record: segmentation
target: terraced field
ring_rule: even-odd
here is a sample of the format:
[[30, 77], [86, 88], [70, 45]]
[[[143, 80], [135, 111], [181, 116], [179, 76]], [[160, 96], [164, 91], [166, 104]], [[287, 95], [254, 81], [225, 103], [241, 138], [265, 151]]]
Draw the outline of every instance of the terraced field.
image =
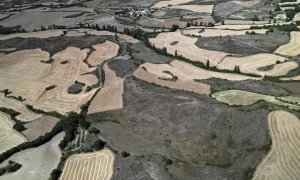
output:
[[71, 179], [75, 180], [79, 180], [83, 179], [88, 180], [96, 180], [100, 179], [103, 180], [107, 180], [111, 179], [113, 172], [113, 168], [115, 157], [113, 153], [113, 152], [108, 149], [105, 149], [100, 151], [92, 153], [84, 154], [79, 154], [73, 155], [69, 158], [67, 160], [61, 176], [59, 180], [67, 180]]
[[11, 119], [9, 115], [4, 113], [0, 112], [0, 154], [22, 143], [27, 141], [27, 139], [23, 136], [14, 130], [13, 131], [13, 126], [14, 122]]
[[268, 120], [268, 124], [270, 135], [272, 139], [272, 145], [271, 149], [267, 155], [257, 168], [253, 178], [255, 180], [263, 180], [270, 179], [274, 180], [285, 179], [298, 179], [300, 176], [300, 149], [298, 148], [300, 145], [300, 121], [295, 115], [285, 111], [274, 111], [269, 114]]

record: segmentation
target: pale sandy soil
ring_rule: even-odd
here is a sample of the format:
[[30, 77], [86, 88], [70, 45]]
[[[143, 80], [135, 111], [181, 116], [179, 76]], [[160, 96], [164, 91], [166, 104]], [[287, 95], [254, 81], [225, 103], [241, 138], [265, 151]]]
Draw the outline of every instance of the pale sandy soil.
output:
[[117, 56], [119, 48], [118, 44], [114, 43], [110, 41], [105, 41], [104, 43], [95, 45], [92, 46], [95, 51], [92, 52], [88, 58], [87, 61], [90, 65], [94, 66], [102, 64], [103, 62], [112, 58], [116, 56]]
[[105, 78], [104, 87], [100, 90], [92, 101], [90, 105], [88, 110], [88, 114], [89, 114], [106, 111], [119, 109], [123, 108], [123, 100], [122, 96], [123, 92], [123, 79], [116, 76], [115, 72], [110, 69], [109, 68], [106, 62], [103, 67], [104, 68]]
[[[150, 43], [154, 44], [156, 48], [161, 48], [166, 47], [168, 53], [175, 55], [175, 51], [177, 50], [177, 54], [192, 60], [195, 61], [199, 61], [205, 63], [209, 60], [211, 65], [214, 66], [218, 64], [227, 54], [222, 52], [206, 50], [198, 47], [194, 44], [197, 42], [198, 38], [189, 37], [182, 35], [180, 31], [175, 31], [177, 32], [160, 33], [156, 38], [151, 38], [149, 39]], [[175, 41], [179, 42], [175, 45], [170, 45]]]
[[0, 113], [0, 154], [22, 143], [27, 141], [25, 137], [20, 134], [13, 129], [14, 122], [13, 122], [8, 114], [1, 112]]
[[[262, 100], [281, 106], [287, 107], [291, 109], [298, 110], [300, 110], [300, 106], [284, 102], [278, 99], [285, 97], [279, 97], [277, 100], [274, 96], [270, 96], [251, 92], [239, 90], [226, 90], [228, 91], [223, 91], [212, 94], [212, 97], [216, 99], [221, 102], [225, 103], [229, 105], [240, 105], [245, 106], [250, 105], [257, 102], [257, 101]], [[297, 96], [296, 99], [298, 98]]]
[[84, 154], [75, 154], [68, 158], [65, 164], [60, 180], [80, 179], [89, 180], [110, 180], [112, 176], [115, 157], [114, 153], [110, 150], [106, 148], [102, 150], [97, 152], [96, 152]]
[[80, 74], [83, 75], [86, 73], [88, 73], [96, 70], [98, 68], [96, 67], [92, 67], [90, 68], [87, 63], [83, 62], [82, 64], [81, 62], [80, 69]]
[[197, 28], [195, 29], [188, 29], [182, 30], [183, 34], [188, 35], [194, 35], [204, 37], [214, 37], [218, 36], [241, 35], [245, 35], [247, 31], [248, 32], [249, 32], [253, 31], [259, 34], [265, 34], [267, 30], [265, 29], [249, 30], [251, 29], [245, 30], [233, 30], [215, 29], [204, 29], [204, 31], [200, 31], [203, 29], [201, 28]]
[[[82, 50], [78, 48], [73, 47], [69, 47], [64, 50], [53, 55], [52, 58], [53, 60], [50, 73], [46, 77], [41, 80], [47, 82], [57, 85], [56, 88], [45, 92], [34, 104], [34, 108], [42, 109], [46, 111], [56, 111], [60, 113], [65, 114], [68, 112], [73, 111], [79, 112], [81, 105], [86, 103], [93, 95], [97, 89], [94, 89], [86, 93], [84, 88], [79, 94], [69, 94], [67, 91], [68, 87], [69, 87], [79, 78], [80, 74], [81, 65], [86, 57], [89, 50], [85, 49]], [[60, 63], [64, 61], [68, 61], [65, 65]]]
[[294, 17], [293, 21], [300, 21], [300, 13], [297, 13]]
[[228, 19], [227, 19], [223, 22], [227, 25], [255, 25], [268, 24], [269, 21], [258, 21], [244, 20]]
[[167, 8], [176, 9], [182, 9], [191, 11], [199, 13], [204, 13], [211, 14], [213, 10], [214, 5], [173, 5], [175, 6], [171, 6]]
[[256, 169], [254, 175], [253, 180], [265, 180], [269, 179], [276, 180], [299, 179], [300, 175], [300, 121], [295, 115], [285, 111], [279, 110], [270, 113], [268, 117], [268, 124], [270, 135], [272, 139], [272, 146], [270, 151]]
[[5, 97], [3, 93], [0, 93], [0, 107], [4, 107], [6, 108], [15, 110], [17, 112], [22, 113], [18, 115], [17, 114], [16, 119], [21, 121], [24, 122], [32, 121], [41, 117], [43, 115], [37, 114], [33, 112], [28, 109], [27, 109], [26, 105], [22, 102], [12, 98], [9, 98]]
[[[217, 66], [217, 68], [222, 69], [233, 70], [235, 66], [239, 66], [241, 72], [254, 74], [262, 76], [266, 75], [271, 76], [279, 76], [286, 75], [289, 71], [298, 67], [298, 64], [295, 62], [289, 61], [291, 62], [284, 62], [286, 58], [279, 56], [271, 54], [263, 53], [259, 53], [261, 54], [250, 55], [252, 56], [239, 57], [235, 57], [229, 56], [225, 58]], [[258, 68], [264, 67], [270, 65], [274, 65], [272, 70], [262, 71], [258, 70]], [[276, 64], [276, 60], [277, 61], [283, 62], [282, 63], [278, 64]]]
[[59, 120], [60, 119], [51, 116], [43, 115], [43, 116], [35, 120], [25, 124], [24, 127], [25, 125], [26, 130], [22, 131], [22, 134], [29, 140], [27, 141], [32, 141], [43, 135], [48, 132], [50, 132], [55, 125]]
[[18, 33], [6, 35], [0, 35], [0, 40], [2, 40], [11, 39], [16, 37], [25, 38], [47, 38], [61, 36], [63, 34], [63, 30], [48, 30], [46, 31], [31, 32], [25, 33]]
[[280, 80], [287, 81], [293, 80], [300, 81], [300, 75], [297, 75], [297, 76], [285, 78], [280, 78]]
[[290, 34], [291, 38], [289, 43], [281, 46], [277, 49], [276, 48], [275, 53], [278, 53], [284, 55], [291, 56], [295, 56], [300, 55], [300, 32], [291, 32]]
[[60, 133], [54, 137], [48, 142], [40, 146], [33, 148], [24, 150], [17, 153], [12, 156], [7, 160], [0, 164], [0, 167], [7, 165], [10, 159], [23, 165], [17, 172], [11, 173], [0, 177], [6, 180], [20, 180], [18, 179], [27, 180], [46, 180], [50, 177], [50, 173], [51, 173], [53, 169], [56, 169], [61, 157], [61, 153], [60, 149], [58, 145], [63, 138], [65, 133]]

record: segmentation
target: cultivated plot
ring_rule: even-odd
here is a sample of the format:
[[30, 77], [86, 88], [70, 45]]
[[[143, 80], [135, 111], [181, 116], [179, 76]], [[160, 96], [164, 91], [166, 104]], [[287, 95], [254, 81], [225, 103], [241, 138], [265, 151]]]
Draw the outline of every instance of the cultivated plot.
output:
[[206, 28], [208, 29], [200, 28], [188, 28], [190, 29], [185, 29], [181, 32], [185, 35], [192, 35], [204, 37], [211, 37], [228, 36], [240, 35], [244, 35], [248, 32], [254, 31], [255, 33], [264, 34], [265, 34], [267, 30], [265, 29], [253, 30], [247, 29], [249, 30], [230, 30], [220, 29]]
[[89, 114], [106, 111], [119, 109], [123, 108], [123, 100], [122, 96], [123, 92], [123, 84], [124, 80], [123, 79], [116, 76], [115, 72], [110, 69], [109, 68], [106, 62], [103, 67], [105, 75], [105, 79], [104, 86], [97, 94], [91, 103], [88, 110], [88, 114]]
[[[235, 70], [233, 69], [237, 66], [239, 67], [241, 72], [254, 74], [262, 76], [268, 75], [269, 76], [282, 76], [287, 74], [290, 70], [295, 69], [299, 66], [298, 63], [292, 61], [286, 62], [286, 58], [276, 55], [264, 53], [260, 53], [260, 54], [251, 55], [251, 56], [240, 57], [228, 56], [223, 59], [217, 66], [218, 69]], [[265, 67], [270, 67], [265, 70], [260, 70], [260, 68], [264, 68]]]
[[298, 179], [300, 176], [300, 148], [299, 150], [300, 142], [300, 121], [295, 115], [285, 111], [278, 110], [270, 113], [268, 117], [268, 124], [270, 135], [272, 139], [272, 146], [269, 152], [257, 168], [253, 178], [255, 180], [271, 179], [275, 180], [284, 179]]
[[[253, 104], [261, 100], [265, 101], [281, 106], [287, 107], [291, 109], [298, 110], [300, 110], [300, 105], [293, 103], [288, 103], [293, 101], [289, 100], [291, 101], [284, 101], [285, 97], [277, 97], [266, 95], [251, 92], [239, 90], [228, 90], [226, 91], [222, 91], [212, 94], [212, 97], [216, 99], [221, 102], [225, 103], [229, 105], [238, 105], [245, 106]], [[297, 100], [300, 98], [296, 97], [294, 98]], [[288, 97], [290, 99], [294, 97]]]
[[25, 137], [20, 134], [13, 129], [14, 122], [13, 121], [8, 114], [0, 112], [0, 154], [22, 143], [27, 141]]
[[291, 35], [290, 39], [291, 38], [289, 43], [281, 46], [277, 49], [275, 50], [275, 54], [276, 53], [288, 56], [295, 56], [300, 55], [300, 32], [291, 32], [290, 37]]
[[88, 63], [93, 66], [99, 65], [108, 60], [116, 56], [117, 56], [119, 48], [118, 44], [114, 43], [110, 41], [105, 41], [104, 43], [95, 45], [92, 46], [94, 50], [90, 55], [88, 59], [87, 60]]
[[76, 180], [83, 180], [81, 179], [90, 180], [96, 180], [100, 179], [103, 180], [107, 180], [111, 179], [113, 172], [113, 166], [115, 158], [115, 157], [114, 153], [110, 150], [109, 149], [105, 149], [100, 151], [86, 154], [79, 154], [73, 155], [69, 158], [67, 160], [61, 176], [59, 180], [67, 180], [71, 179]]
[[189, 37], [182, 35], [180, 31], [175, 31], [177, 32], [160, 33], [157, 37], [149, 39], [150, 43], [152, 43], [156, 48], [160, 48], [161, 49], [165, 47], [166, 48], [168, 53], [175, 55], [175, 51], [177, 54], [192, 60], [194, 61], [198, 61], [204, 63], [205, 63], [209, 60], [211, 65], [214, 66], [218, 64], [227, 54], [222, 52], [206, 50], [198, 47], [194, 44], [197, 42], [198, 38]]

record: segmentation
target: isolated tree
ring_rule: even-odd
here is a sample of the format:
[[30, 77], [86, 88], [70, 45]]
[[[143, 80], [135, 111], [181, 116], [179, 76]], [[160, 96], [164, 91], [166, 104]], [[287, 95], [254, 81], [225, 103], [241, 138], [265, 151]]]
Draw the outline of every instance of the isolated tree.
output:
[[208, 69], [210, 68], [210, 62], [211, 61], [207, 60], [205, 68]]

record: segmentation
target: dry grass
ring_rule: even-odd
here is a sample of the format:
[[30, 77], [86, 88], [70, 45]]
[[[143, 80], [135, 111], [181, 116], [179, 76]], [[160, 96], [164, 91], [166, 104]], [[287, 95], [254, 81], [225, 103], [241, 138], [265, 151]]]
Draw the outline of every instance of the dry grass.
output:
[[[85, 103], [90, 99], [97, 89], [85, 92], [86, 85], [79, 94], [68, 94], [67, 90], [80, 76], [81, 66], [89, 51], [88, 49], [81, 50], [81, 49], [73, 47], [68, 48], [55, 54], [52, 58], [53, 60], [50, 73], [46, 77], [40, 80], [51, 83], [57, 85], [54, 89], [47, 91], [34, 103], [34, 107], [40, 109], [47, 111], [56, 111], [60, 113], [65, 114], [68, 112], [73, 111], [80, 112], [80, 106]], [[66, 61], [68, 62], [65, 65], [60, 63]]]
[[[217, 66], [217, 68], [221, 69], [234, 70], [235, 66], [239, 66], [241, 72], [254, 74], [262, 76], [266, 75], [271, 76], [281, 76], [286, 75], [289, 71], [298, 67], [298, 64], [295, 62], [284, 62], [286, 59], [283, 57], [271, 54], [264, 53], [260, 53], [260, 54], [242, 57], [235, 57], [229, 56], [225, 58]], [[273, 65], [272, 69], [265, 71], [261, 71], [257, 69], [268, 66], [270, 66]], [[279, 64], [275, 63], [278, 61], [282, 62]]]
[[113, 168], [115, 157], [114, 153], [108, 149], [105, 149], [100, 151], [91, 153], [83, 154], [79, 154], [73, 155], [69, 158], [67, 160], [61, 176], [60, 180], [78, 179], [91, 180], [96, 180], [100, 179], [103, 180], [107, 180], [111, 179], [113, 172]]
[[[212, 97], [216, 99], [221, 102], [225, 103], [229, 105], [240, 105], [245, 106], [250, 105], [259, 101], [262, 100], [281, 106], [287, 107], [291, 109], [298, 110], [300, 110], [300, 106], [298, 105], [292, 104], [282, 101], [285, 97], [281, 97], [275, 98], [274, 96], [270, 96], [246, 91], [238, 90], [228, 90], [226, 91], [222, 91], [212, 94]], [[298, 98], [296, 97], [295, 97], [296, 99]]]
[[59, 119], [49, 116], [44, 115], [44, 116], [41, 117], [24, 125], [26, 129], [27, 130], [22, 131], [22, 134], [29, 140], [27, 141], [32, 141], [45, 134], [51, 131], [52, 129], [59, 120]]
[[204, 13], [211, 14], [213, 10], [214, 5], [173, 5], [175, 6], [171, 6], [168, 8], [175, 9], [182, 9], [192, 11], [198, 13]]
[[27, 141], [26, 138], [17, 132], [13, 130], [13, 126], [14, 122], [11, 120], [10, 116], [4, 113], [0, 112], [0, 154], [22, 143]]
[[270, 113], [268, 117], [268, 124], [270, 135], [272, 139], [272, 146], [269, 152], [257, 168], [253, 178], [254, 180], [273, 179], [271, 180], [288, 179], [298, 179], [300, 176], [300, 121], [295, 115], [285, 111], [279, 110]]
[[5, 97], [3, 93], [0, 93], [0, 107], [4, 107], [9, 109], [13, 109], [15, 111], [20, 113], [20, 114], [16, 116], [16, 119], [23, 122], [27, 122], [32, 121], [41, 117], [42, 115], [31, 112], [29, 109], [27, 109], [26, 105], [20, 101], [16, 100], [17, 99], [9, 98]]
[[[199, 61], [205, 63], [209, 60], [211, 65], [214, 66], [218, 64], [227, 54], [222, 52], [206, 50], [198, 47], [194, 44], [197, 42], [198, 38], [189, 37], [182, 35], [180, 31], [175, 31], [177, 32], [160, 33], [156, 38], [151, 38], [149, 39], [150, 43], [154, 44], [156, 48], [161, 48], [166, 47], [168, 52], [169, 53], [175, 55], [175, 51], [177, 51], [177, 54], [192, 60], [195, 61]], [[170, 45], [175, 41], [179, 42], [175, 45]]]
[[211, 29], [213, 28], [208, 29], [204, 29], [204, 31], [200, 31], [202, 30], [202, 28], [198, 28], [194, 29], [193, 27], [193, 29], [189, 28], [191, 29], [186, 29], [181, 32], [186, 35], [193, 35], [205, 37], [209, 37], [224, 36], [244, 35], [247, 33], [245, 32], [249, 32], [253, 31], [259, 34], [266, 34], [264, 33], [268, 30], [265, 29], [251, 30], [250, 29], [246, 30], [233, 30], [215, 29]]
[[105, 74], [105, 78], [104, 87], [100, 90], [91, 103], [89, 107], [88, 114], [89, 114], [106, 111], [119, 109], [123, 108], [123, 100], [122, 96], [123, 92], [123, 79], [116, 76], [115, 72], [110, 69], [109, 68], [106, 62], [103, 67], [104, 69]]
[[105, 42], [101, 44], [93, 45], [93, 47], [95, 50], [95, 51], [91, 53], [87, 61], [90, 65], [94, 66], [102, 64], [103, 62], [112, 58], [116, 56], [117, 56], [119, 48], [118, 44], [114, 43], [110, 41], [105, 41]]
[[291, 56], [295, 56], [300, 55], [300, 32], [291, 32], [291, 38], [289, 43], [281, 46], [277, 49], [276, 48], [275, 53], [278, 53], [284, 55]]

